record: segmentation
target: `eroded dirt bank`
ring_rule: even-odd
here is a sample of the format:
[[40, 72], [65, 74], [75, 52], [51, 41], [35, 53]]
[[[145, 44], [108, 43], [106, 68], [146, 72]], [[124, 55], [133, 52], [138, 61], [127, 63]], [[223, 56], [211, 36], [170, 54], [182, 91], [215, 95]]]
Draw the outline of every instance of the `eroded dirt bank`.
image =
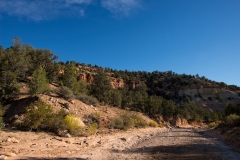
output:
[[91, 160], [140, 159], [183, 159], [187, 160], [194, 159], [214, 159], [219, 160], [223, 159], [240, 160], [240, 154], [227, 145], [220, 139], [208, 131], [197, 129], [199, 130], [193, 132], [191, 129], [172, 129], [172, 132], [165, 128], [146, 128], [144, 129], [135, 129], [124, 132], [119, 132], [112, 134], [101, 134], [88, 137], [64, 138], [44, 133], [3, 131], [0, 131], [0, 158], [15, 159], [87, 159]]

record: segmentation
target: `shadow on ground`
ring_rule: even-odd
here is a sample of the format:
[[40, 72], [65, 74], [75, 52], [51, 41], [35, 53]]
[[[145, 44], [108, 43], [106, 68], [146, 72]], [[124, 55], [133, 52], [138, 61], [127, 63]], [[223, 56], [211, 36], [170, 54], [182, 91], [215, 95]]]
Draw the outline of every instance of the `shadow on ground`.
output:
[[[112, 150], [113, 153], [129, 154], [133, 154], [142, 155], [143, 157], [147, 157], [147, 159], [160, 159], [187, 160], [222, 160], [221, 156], [216, 154], [218, 152], [216, 152], [218, 148], [212, 143], [203, 143], [199, 142], [199, 143], [190, 144], [182, 145], [173, 144], [168, 146], [165, 146], [160, 144], [156, 146], [145, 146], [138, 148], [134, 148], [130, 150], [121, 151], [117, 150]], [[166, 136], [161, 136], [161, 138], [165, 138], [163, 139], [174, 137], [179, 137], [177, 138], [183, 137], [196, 138], [201, 137], [205, 137], [212, 138], [206, 135], [197, 134], [196, 136], [180, 136], [176, 135]], [[159, 137], [156, 137], [156, 143], [157, 141]]]
[[62, 157], [56, 158], [45, 158], [37, 157], [39, 158], [33, 157], [21, 157], [17, 159], [20, 160], [85, 160], [87, 159], [79, 158], [60, 158]]

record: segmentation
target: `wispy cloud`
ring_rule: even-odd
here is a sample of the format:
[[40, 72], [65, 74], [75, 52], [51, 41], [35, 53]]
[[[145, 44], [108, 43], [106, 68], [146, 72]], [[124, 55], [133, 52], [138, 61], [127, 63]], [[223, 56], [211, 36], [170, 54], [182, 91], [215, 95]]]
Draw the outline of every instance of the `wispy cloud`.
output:
[[83, 17], [85, 16], [85, 12], [86, 6], [93, 4], [98, 4], [96, 3], [97, 1], [102, 5], [100, 6], [108, 10], [113, 14], [115, 15], [128, 16], [134, 11], [137, 9], [141, 8], [141, 1], [143, 0], [0, 0], [0, 18], [3, 14], [7, 14], [10, 16], [15, 16], [21, 19], [25, 19], [39, 21], [49, 19], [51, 19], [62, 16], [76, 16]]
[[91, 4], [92, 0], [1, 0], [0, 5], [0, 14], [6, 13], [11, 16], [16, 16], [20, 18], [27, 18], [27, 19], [39, 21], [40, 20], [50, 19], [58, 16], [62, 16], [76, 14], [81, 17], [85, 15], [85, 12], [83, 8], [83, 5], [87, 5]]
[[101, 0], [101, 3], [102, 7], [106, 8], [106, 9], [115, 14], [119, 14], [122, 15], [127, 16], [133, 11], [136, 9], [142, 8], [141, 7], [141, 0]]

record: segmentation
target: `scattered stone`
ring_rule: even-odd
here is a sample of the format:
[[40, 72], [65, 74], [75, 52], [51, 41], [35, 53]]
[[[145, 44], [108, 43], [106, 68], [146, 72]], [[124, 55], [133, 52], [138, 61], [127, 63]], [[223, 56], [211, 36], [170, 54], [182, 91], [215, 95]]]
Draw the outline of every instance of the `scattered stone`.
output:
[[21, 142], [18, 140], [14, 137], [10, 138], [11, 137], [8, 137], [7, 142], [17, 143]]
[[[63, 131], [63, 130], [58, 131], [58, 134], [61, 137], [71, 138], [72, 136], [68, 132], [67, 130], [65, 130]], [[57, 140], [61, 141], [61, 140], [59, 140], [59, 138]], [[56, 138], [55, 138], [56, 139]]]
[[37, 145], [35, 143], [30, 146], [31, 148]]
[[86, 139], [82, 140], [84, 141], [80, 141], [79, 145], [80, 143], [80, 146], [85, 147], [85, 146], [89, 146], [89, 145]]
[[120, 138], [121, 140], [125, 142], [126, 141], [128, 140], [125, 138]]
[[4, 155], [0, 155], [0, 160], [8, 159], [6, 158], [8, 157]]
[[71, 141], [69, 140], [64, 141], [69, 144], [71, 144]]
[[63, 107], [68, 110], [70, 109], [70, 107], [69, 103], [65, 103], [64, 102]]
[[72, 137], [68, 132], [66, 135], [67, 138], [71, 138]]
[[63, 141], [63, 139], [56, 137], [52, 137], [55, 139], [59, 141]]
[[72, 100], [68, 101], [72, 104], [75, 104], [75, 101]]
[[10, 150], [12, 151], [10, 152], [12, 152], [16, 154], [20, 153], [19, 152], [19, 150], [15, 148], [14, 148]]
[[13, 157], [17, 155], [16, 154], [11, 152], [7, 153], [0, 153], [0, 155], [5, 156], [5, 158], [9, 157]]

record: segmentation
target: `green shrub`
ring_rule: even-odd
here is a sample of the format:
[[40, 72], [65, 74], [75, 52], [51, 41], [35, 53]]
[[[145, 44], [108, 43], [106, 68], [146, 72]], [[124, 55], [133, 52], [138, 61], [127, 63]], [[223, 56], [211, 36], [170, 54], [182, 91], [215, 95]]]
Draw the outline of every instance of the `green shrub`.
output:
[[35, 96], [39, 94], [41, 94], [48, 90], [49, 86], [48, 81], [46, 77], [46, 71], [41, 67], [39, 67], [33, 72], [32, 77], [32, 78], [29, 84], [29, 89], [30, 87], [29, 91], [30, 95]]
[[4, 106], [3, 108], [0, 102], [0, 131], [4, 126], [3, 117], [5, 113], [6, 108]]
[[0, 117], [2, 117], [5, 113], [5, 109], [3, 109], [0, 105]]
[[157, 122], [153, 121], [151, 121], [147, 124], [151, 127], [158, 127], [158, 126]]
[[79, 95], [77, 97], [78, 100], [82, 101], [82, 102], [87, 104], [90, 105], [95, 105], [95, 106], [99, 104], [99, 101], [94, 97], [83, 94]]
[[160, 128], [163, 128], [164, 127], [164, 123], [162, 122], [160, 122], [159, 125]]
[[[122, 130], [126, 130], [130, 128], [124, 124], [124, 119], [122, 117], [118, 117], [114, 119], [112, 124], [111, 124], [113, 128]], [[129, 122], [131, 122], [130, 120]]]
[[74, 97], [73, 91], [67, 87], [63, 86], [61, 86], [58, 91], [59, 92], [57, 92], [59, 96], [67, 100], [68, 100]]
[[133, 114], [131, 120], [133, 121], [134, 127], [143, 128], [141, 127], [145, 127], [149, 124], [147, 122], [140, 117], [135, 114]]
[[75, 117], [75, 115], [71, 114], [69, 115], [67, 115], [64, 119], [64, 123], [66, 127], [66, 128], [70, 133], [75, 135], [80, 134], [81, 134], [83, 126], [81, 121], [79, 118]]
[[99, 126], [101, 114], [99, 113], [101, 112], [94, 112], [89, 116], [91, 123], [97, 123]]
[[222, 99], [222, 97], [220, 93], [218, 91], [215, 95], [215, 98], [221, 101]]
[[2, 129], [4, 125], [3, 123], [3, 119], [4, 118], [0, 117], [0, 131]]
[[56, 132], [60, 129], [63, 129], [62, 130], [66, 128], [64, 122], [64, 118], [66, 114], [67, 113], [63, 110], [58, 111], [60, 112], [54, 113], [51, 106], [41, 101], [37, 101], [39, 102], [33, 103], [27, 108], [26, 113], [23, 119], [18, 125], [19, 128], [24, 129], [45, 130], [57, 133]]
[[114, 119], [113, 120], [111, 126], [112, 127], [116, 129], [126, 130], [130, 128], [137, 127], [143, 127], [147, 126], [147, 122], [145, 121], [140, 117], [137, 114], [133, 113], [128, 113], [126, 112], [122, 114]]
[[239, 116], [235, 114], [230, 114], [230, 115], [226, 117], [226, 124], [229, 125], [236, 125], [240, 124], [240, 116]]
[[24, 126], [30, 129], [42, 129], [46, 127], [47, 127], [47, 123], [51, 123], [52, 121], [52, 111], [53, 113], [52, 107], [48, 104], [45, 103], [41, 101], [39, 101], [35, 103], [32, 103], [28, 109], [27, 108], [26, 114], [24, 120]]
[[96, 133], [98, 126], [98, 124], [96, 123], [94, 123], [90, 125], [87, 132], [88, 135], [92, 135], [92, 134]]

